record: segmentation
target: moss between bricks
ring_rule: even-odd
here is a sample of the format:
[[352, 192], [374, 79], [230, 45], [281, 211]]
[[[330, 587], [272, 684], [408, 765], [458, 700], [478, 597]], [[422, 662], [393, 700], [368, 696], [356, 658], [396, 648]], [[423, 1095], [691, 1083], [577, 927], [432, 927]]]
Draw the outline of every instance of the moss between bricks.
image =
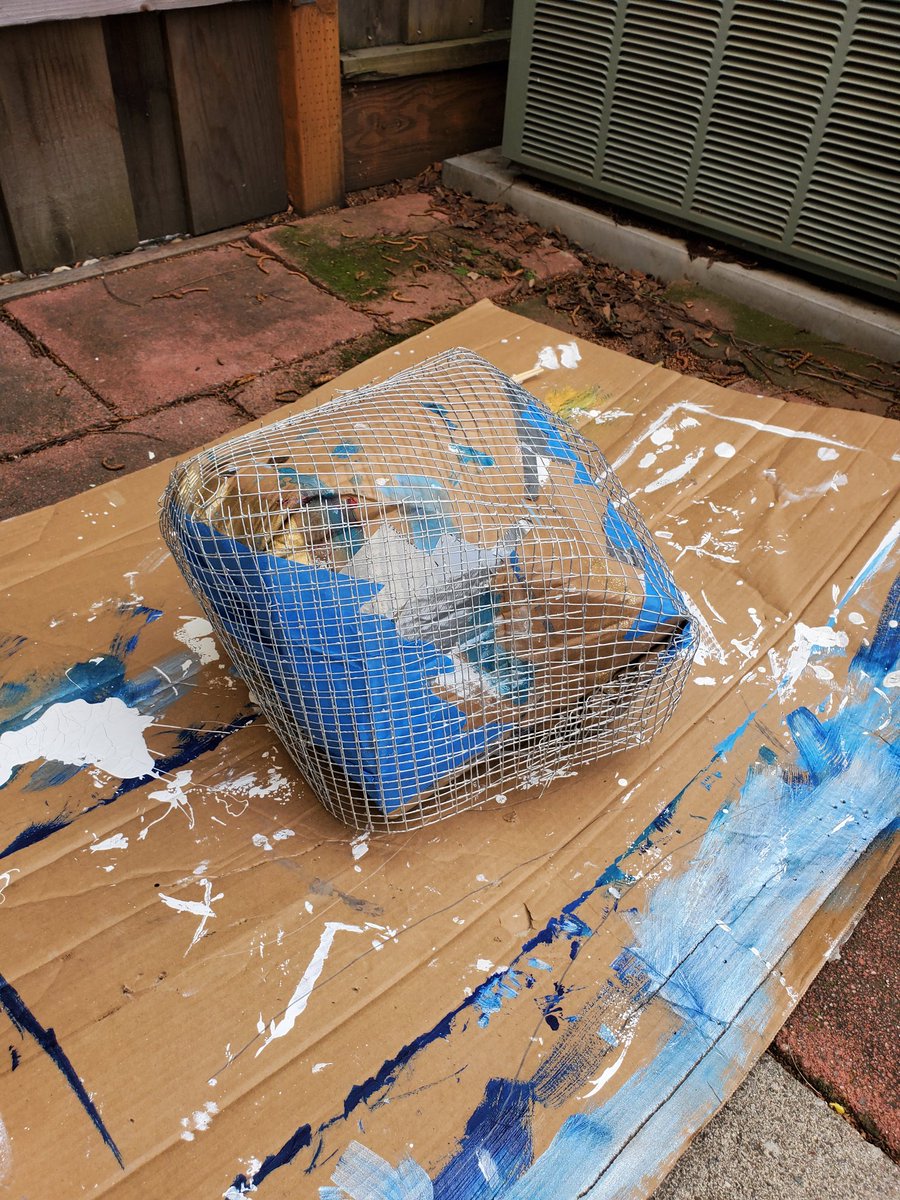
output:
[[340, 245], [331, 245], [320, 228], [284, 226], [274, 234], [274, 238], [296, 266], [335, 294], [352, 303], [360, 303], [380, 297], [403, 285], [418, 262], [432, 269], [447, 270], [464, 279], [470, 271], [493, 278], [500, 278], [505, 270], [518, 270], [521, 265], [518, 260], [478, 246], [455, 231], [435, 231], [424, 242], [405, 242], [401, 234], [396, 237], [342, 238]]

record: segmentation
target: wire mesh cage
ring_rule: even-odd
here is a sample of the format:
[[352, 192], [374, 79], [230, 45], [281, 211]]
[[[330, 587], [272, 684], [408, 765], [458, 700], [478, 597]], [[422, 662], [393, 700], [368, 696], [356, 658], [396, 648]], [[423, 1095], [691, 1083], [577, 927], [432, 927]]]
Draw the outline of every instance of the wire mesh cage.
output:
[[190, 587], [245, 682], [325, 808], [356, 829], [408, 829], [426, 825], [514, 789], [541, 786], [597, 758], [647, 741], [671, 715], [696, 649], [696, 635], [685, 602], [646, 527], [601, 452], [500, 370], [469, 351], [457, 348], [401, 372], [385, 382], [339, 395], [327, 404], [208, 449], [175, 469], [162, 500], [161, 531]]

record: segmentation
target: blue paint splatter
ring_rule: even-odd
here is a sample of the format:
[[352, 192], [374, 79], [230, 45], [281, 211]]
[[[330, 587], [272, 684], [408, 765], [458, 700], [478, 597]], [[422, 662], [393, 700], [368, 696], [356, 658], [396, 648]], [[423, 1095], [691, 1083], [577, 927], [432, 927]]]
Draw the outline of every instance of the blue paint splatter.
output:
[[362, 452], [362, 445], [352, 442], [344, 442], [335, 446], [330, 452], [331, 456], [337, 458], [349, 458]]
[[[60, 1045], [53, 1029], [44, 1027], [32, 1013], [20, 995], [4, 977], [0, 974], [0, 1008], [6, 1013], [18, 1033], [29, 1035], [51, 1060], [63, 1076], [102, 1138], [113, 1154], [120, 1167], [124, 1168], [123, 1159], [103, 1120], [74, 1067]], [[17, 1056], [13, 1064], [13, 1070], [18, 1062]]]
[[496, 465], [495, 459], [491, 455], [465, 444], [451, 443], [450, 447], [458, 456], [461, 466], [475, 466], [483, 468], [490, 468]]

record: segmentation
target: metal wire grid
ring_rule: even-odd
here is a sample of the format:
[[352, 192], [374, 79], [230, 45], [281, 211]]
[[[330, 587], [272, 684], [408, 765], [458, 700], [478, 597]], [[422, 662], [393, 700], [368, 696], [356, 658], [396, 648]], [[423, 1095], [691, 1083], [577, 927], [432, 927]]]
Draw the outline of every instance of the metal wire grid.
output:
[[355, 829], [409, 829], [425, 826], [514, 789], [542, 786], [592, 760], [647, 741], [673, 712], [697, 644], [684, 601], [640, 516], [599, 450], [492, 365], [467, 350], [454, 350], [303, 414], [235, 438], [177, 467], [162, 501], [161, 528], [179, 567], [252, 694], [325, 808]]

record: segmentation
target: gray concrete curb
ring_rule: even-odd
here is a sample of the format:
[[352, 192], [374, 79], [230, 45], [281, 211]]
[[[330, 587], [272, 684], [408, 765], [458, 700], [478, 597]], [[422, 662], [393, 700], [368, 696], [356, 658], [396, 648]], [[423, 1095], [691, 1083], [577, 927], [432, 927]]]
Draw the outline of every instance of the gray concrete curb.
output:
[[890, 362], [900, 361], [900, 315], [869, 301], [834, 294], [789, 274], [691, 256], [683, 240], [634, 226], [617, 224], [612, 218], [574, 202], [552, 196], [521, 177], [497, 148], [445, 160], [442, 179], [449, 186], [490, 202], [502, 202], [546, 228], [554, 229], [598, 258], [625, 269], [641, 271], [667, 282], [686, 278], [718, 294], [736, 300], [817, 335]]

